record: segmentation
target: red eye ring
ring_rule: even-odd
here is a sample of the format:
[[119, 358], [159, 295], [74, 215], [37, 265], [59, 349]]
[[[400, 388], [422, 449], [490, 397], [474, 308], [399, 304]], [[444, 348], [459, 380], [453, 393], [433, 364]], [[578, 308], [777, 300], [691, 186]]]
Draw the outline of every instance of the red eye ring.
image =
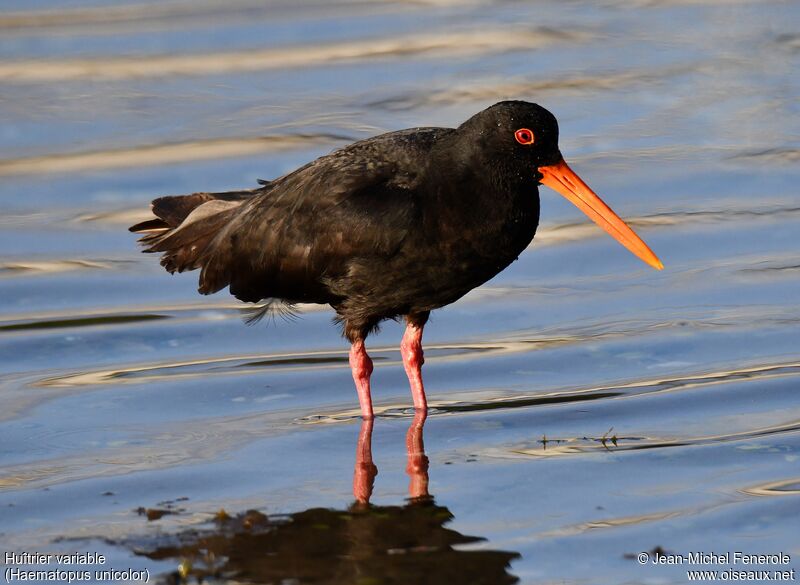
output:
[[514, 135], [517, 142], [523, 145], [530, 145], [534, 143], [535, 139], [533, 132], [529, 129], [526, 128], [522, 128], [515, 131]]

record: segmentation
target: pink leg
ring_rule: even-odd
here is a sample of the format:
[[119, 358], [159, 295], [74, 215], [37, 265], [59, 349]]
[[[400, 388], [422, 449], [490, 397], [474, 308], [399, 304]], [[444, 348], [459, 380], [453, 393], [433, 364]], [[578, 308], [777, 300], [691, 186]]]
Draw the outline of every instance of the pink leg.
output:
[[421, 368], [424, 362], [422, 346], [422, 336], [424, 323], [419, 323], [409, 318], [407, 327], [401, 343], [401, 352], [405, 369], [410, 385], [415, 409], [420, 412], [427, 412], [427, 402], [422, 379]]
[[353, 493], [356, 500], [360, 505], [364, 505], [368, 504], [373, 491], [374, 481], [378, 471], [372, 459], [371, 441], [373, 426], [373, 419], [369, 418], [365, 418], [362, 422], [357, 446], [355, 467], [353, 485]]
[[427, 414], [423, 411], [417, 411], [407, 433], [406, 441], [407, 455], [407, 466], [406, 471], [410, 478], [409, 487], [409, 496], [413, 499], [428, 497], [429, 474], [428, 476], [429, 460], [425, 454], [423, 438], [423, 428]]
[[372, 405], [370, 390], [370, 379], [373, 369], [373, 364], [365, 349], [364, 340], [358, 339], [352, 344], [349, 356], [349, 362], [351, 367], [352, 373], [359, 399], [362, 415], [364, 419], [372, 419], [374, 415]]

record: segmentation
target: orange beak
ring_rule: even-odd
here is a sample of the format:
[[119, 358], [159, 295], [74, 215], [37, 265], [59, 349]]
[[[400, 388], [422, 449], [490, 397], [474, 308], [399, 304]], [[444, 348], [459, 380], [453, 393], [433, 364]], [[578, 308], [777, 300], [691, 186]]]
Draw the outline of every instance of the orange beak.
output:
[[541, 183], [555, 190], [575, 205], [591, 219], [630, 251], [642, 260], [657, 270], [663, 269], [663, 264], [644, 242], [633, 230], [604, 203], [563, 160], [553, 165], [539, 167], [539, 171], [543, 176]]

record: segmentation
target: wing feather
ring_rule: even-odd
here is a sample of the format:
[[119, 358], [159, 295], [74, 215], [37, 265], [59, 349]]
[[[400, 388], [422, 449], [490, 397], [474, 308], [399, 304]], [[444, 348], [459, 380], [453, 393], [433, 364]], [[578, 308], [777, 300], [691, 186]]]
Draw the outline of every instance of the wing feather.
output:
[[431, 128], [396, 132], [361, 141], [322, 157], [294, 172], [268, 183], [261, 194], [244, 202], [214, 239], [202, 264], [200, 291], [210, 293], [229, 285], [231, 293], [243, 300], [256, 301], [266, 298], [279, 298], [297, 302], [333, 302], [335, 295], [329, 285], [332, 279], [346, 277], [354, 262], [365, 259], [376, 260], [390, 257], [403, 243], [419, 214], [418, 187], [427, 165], [429, 149], [438, 136], [450, 130]]

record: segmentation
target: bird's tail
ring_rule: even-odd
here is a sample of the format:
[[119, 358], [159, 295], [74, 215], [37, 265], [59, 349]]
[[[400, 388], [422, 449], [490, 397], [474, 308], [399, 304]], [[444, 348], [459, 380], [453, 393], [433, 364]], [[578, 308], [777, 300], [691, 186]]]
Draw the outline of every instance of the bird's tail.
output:
[[[257, 194], [258, 190], [221, 193], [196, 193], [191, 195], [162, 197], [153, 201], [152, 210], [156, 217], [137, 224], [128, 228], [132, 232], [144, 234], [139, 241], [145, 248], [145, 252], [162, 253], [161, 264], [170, 273], [187, 271], [203, 267], [205, 259], [209, 257], [213, 251], [215, 238], [231, 220], [243, 202]], [[203, 292], [216, 292], [211, 290]]]

